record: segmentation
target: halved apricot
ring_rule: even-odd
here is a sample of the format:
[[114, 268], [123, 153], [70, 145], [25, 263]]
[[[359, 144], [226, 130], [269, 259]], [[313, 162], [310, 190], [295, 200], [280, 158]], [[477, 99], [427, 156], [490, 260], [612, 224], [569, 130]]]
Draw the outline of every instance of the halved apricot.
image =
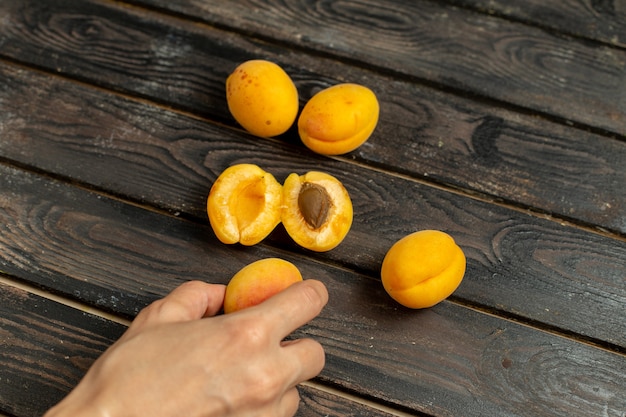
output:
[[353, 209], [351, 200], [345, 187], [334, 177], [325, 173], [312, 171], [300, 176], [294, 173], [288, 176], [283, 186], [283, 196], [282, 221], [287, 232], [295, 242], [301, 246], [311, 250], [320, 252], [332, 249], [342, 242], [350, 229], [353, 217]]
[[223, 171], [213, 185], [207, 200], [207, 210], [210, 223], [216, 235], [221, 242], [229, 244], [240, 243], [244, 245], [253, 245], [264, 239], [280, 223], [281, 217], [282, 187], [271, 174], [266, 172], [256, 165], [250, 164], [239, 164], [230, 167]]
[[464, 276], [466, 265], [466, 259], [464, 253], [451, 236], [444, 232], [435, 230], [423, 230], [408, 235], [396, 242], [388, 251], [382, 263], [381, 276], [383, 285], [388, 294], [399, 303], [410, 308], [425, 308], [433, 306], [451, 295], [460, 284]]
[[349, 152], [361, 146], [372, 134], [377, 124], [379, 115], [379, 105], [376, 97], [372, 90], [359, 84], [345, 83], [330, 87], [315, 94], [306, 104], [298, 120], [298, 129], [301, 140], [308, 148], [318, 153], [328, 155], [336, 155]]

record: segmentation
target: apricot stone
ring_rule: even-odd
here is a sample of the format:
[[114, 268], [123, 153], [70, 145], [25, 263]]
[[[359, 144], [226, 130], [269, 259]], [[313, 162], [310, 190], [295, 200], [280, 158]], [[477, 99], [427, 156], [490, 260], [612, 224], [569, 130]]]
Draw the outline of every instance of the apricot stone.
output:
[[351, 200], [345, 187], [335, 177], [321, 172], [313, 171], [301, 176], [295, 173], [289, 175], [283, 184], [283, 195], [282, 222], [287, 232], [294, 241], [301, 246], [317, 252], [327, 251], [339, 245], [350, 229], [353, 217], [353, 209]]
[[253, 245], [263, 240], [280, 223], [281, 217], [282, 187], [271, 174], [266, 172], [256, 165], [250, 164], [239, 164], [230, 167], [223, 171], [212, 186], [207, 201], [207, 211], [210, 223], [217, 237], [222, 243], [233, 244], [238, 242], [244, 245]]
[[431, 307], [443, 300], [453, 293], [460, 284], [464, 276], [466, 265], [466, 259], [462, 250], [455, 242], [451, 236], [443, 232], [435, 230], [423, 230], [411, 234], [401, 239], [392, 246], [387, 253], [382, 263], [381, 276], [383, 285], [388, 294], [399, 303], [410, 308], [424, 308]]
[[293, 284], [302, 280], [301, 273], [295, 265], [287, 261], [277, 258], [267, 258], [251, 263], [243, 268], [233, 276], [227, 286], [224, 301], [224, 313], [230, 313], [254, 306], [262, 302]]
[[284, 133], [292, 126], [297, 116], [299, 106], [297, 89], [290, 77], [281, 67], [272, 62], [264, 60], [251, 60], [240, 64], [226, 80], [226, 95], [228, 107], [235, 120], [245, 129], [252, 134], [262, 137], [271, 137]]
[[330, 87], [317, 93], [306, 103], [298, 120], [298, 129], [301, 140], [311, 150], [318, 153], [328, 155], [337, 155], [349, 152], [361, 146], [372, 134], [377, 124], [379, 115], [379, 105], [376, 97], [372, 90], [364, 86], [350, 83], [345, 83]]

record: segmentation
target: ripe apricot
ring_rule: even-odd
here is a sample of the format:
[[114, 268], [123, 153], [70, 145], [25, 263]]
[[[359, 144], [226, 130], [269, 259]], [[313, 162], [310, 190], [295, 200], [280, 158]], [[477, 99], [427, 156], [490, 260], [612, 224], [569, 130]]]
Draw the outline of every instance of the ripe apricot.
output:
[[450, 235], [436, 230], [423, 230], [411, 234], [401, 239], [392, 246], [387, 253], [382, 263], [381, 276], [383, 285], [388, 294], [399, 303], [410, 308], [425, 308], [433, 306], [446, 298], [453, 293], [460, 284], [464, 276], [466, 265], [466, 259], [463, 252]]
[[252, 164], [238, 164], [230, 167], [222, 172], [211, 188], [207, 201], [207, 211], [211, 226], [219, 240], [224, 243], [231, 244], [239, 242], [244, 245], [254, 245], [262, 240], [280, 223], [282, 195], [282, 187], [271, 174]]
[[364, 86], [350, 83], [345, 83], [330, 87], [315, 94], [306, 104], [298, 120], [298, 129], [301, 140], [308, 148], [318, 153], [328, 155], [336, 155], [349, 152], [357, 148], [365, 142], [373, 132], [377, 124], [379, 115], [379, 105], [376, 97], [372, 90]]
[[236, 273], [229, 282], [226, 289], [224, 301], [224, 312], [229, 313], [233, 312], [256, 305], [262, 302], [293, 284], [302, 280], [301, 273], [295, 265], [287, 261], [277, 258], [266, 258], [252, 263], [246, 266]]
[[345, 238], [352, 224], [353, 212], [352, 202], [346, 189], [335, 177], [325, 173], [313, 171], [300, 176], [294, 173], [288, 176], [283, 186], [283, 195], [282, 222], [287, 232], [295, 242], [304, 247], [314, 251], [327, 251], [334, 248]]
[[250, 60], [239, 65], [229, 76], [226, 81], [226, 95], [228, 107], [235, 120], [245, 129], [252, 134], [263, 137], [271, 137], [284, 133], [293, 125], [299, 109], [298, 94], [296, 87], [291, 79], [283, 69], [275, 63], [264, 60]]

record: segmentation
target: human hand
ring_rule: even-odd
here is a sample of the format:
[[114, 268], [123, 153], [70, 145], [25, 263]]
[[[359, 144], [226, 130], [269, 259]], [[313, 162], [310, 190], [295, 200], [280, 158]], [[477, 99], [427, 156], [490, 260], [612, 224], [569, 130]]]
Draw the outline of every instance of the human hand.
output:
[[69, 416], [78, 417], [85, 415], [107, 417], [130, 416], [200, 416], [204, 417], [293, 416], [298, 409], [299, 397], [296, 385], [317, 375], [324, 367], [324, 353], [321, 345], [311, 339], [284, 341], [286, 336], [318, 315], [328, 300], [328, 295], [323, 283], [305, 279], [256, 306], [232, 314], [215, 316], [222, 306], [225, 286], [196, 281], [183, 284], [167, 296], [141, 311], [124, 335], [98, 359], [75, 389], [60, 403], [49, 411], [45, 417]]

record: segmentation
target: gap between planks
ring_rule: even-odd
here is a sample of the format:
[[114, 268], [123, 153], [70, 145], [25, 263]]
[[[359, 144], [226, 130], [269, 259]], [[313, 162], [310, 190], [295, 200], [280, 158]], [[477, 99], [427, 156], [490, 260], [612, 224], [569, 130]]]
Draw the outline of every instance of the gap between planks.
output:
[[369, 408], [389, 414], [390, 416], [401, 417], [414, 417], [417, 415], [408, 413], [365, 399], [322, 384], [312, 381], [306, 381], [299, 384], [299, 385], [317, 390], [338, 397], [342, 398], [351, 402], [360, 404]]
[[[127, 326], [132, 322], [128, 320], [96, 308], [90, 306], [49, 292], [24, 283], [13, 280], [5, 276], [0, 275], [0, 284], [15, 288], [78, 310], [93, 315]], [[398, 417], [412, 417], [415, 415], [406, 413], [372, 401], [358, 397], [318, 383], [310, 381], [306, 381], [300, 384], [300, 385], [333, 395], [358, 404]], [[0, 413], [0, 417], [9, 417], [1, 413]]]
[[[520, 204], [506, 200], [501, 201], [495, 196], [475, 190], [429, 180], [428, 176], [420, 177], [392, 171], [353, 159], [348, 156], [328, 156], [328, 158], [367, 170], [398, 178], [473, 200], [498, 206], [568, 227], [571, 227], [608, 238], [626, 242], [626, 235], [616, 231], [608, 230], [598, 226], [544, 211], [539, 208]], [[186, 110], [168, 106], [153, 99], [116, 91], [66, 75], [58, 74], [20, 62], [0, 57], [0, 62], [8, 62], [12, 65], [50, 76], [60, 78], [81, 85], [86, 88], [92, 89], [138, 103], [154, 107], [199, 121], [206, 122], [230, 130], [244, 131], [235, 127], [204, 118]], [[149, 210], [176, 217], [195, 220], [186, 216], [179, 216], [146, 202], [133, 201], [124, 196], [119, 196], [108, 191], [74, 179], [60, 175], [54, 175], [27, 165], [21, 164], [9, 159], [0, 158], [1, 163], [41, 175], [47, 175], [54, 179], [65, 181], [76, 187], [100, 194], [106, 197]], [[292, 146], [276, 138], [264, 138], [283, 145]]]
[[[95, 316], [103, 318], [126, 326], [130, 325], [131, 321], [118, 316], [77, 301], [46, 291], [25, 283], [19, 282], [1, 274], [0, 277], [0, 284], [16, 288], [21, 290]], [[309, 381], [300, 384], [353, 402], [399, 417], [408, 417], [413, 415], [392, 408], [318, 383]], [[529, 324], [493, 314], [493, 313], [473, 306], [451, 301], [472, 310], [526, 327], [555, 336], [575, 341], [582, 344], [587, 344], [599, 349], [621, 356], [626, 356], [623, 352], [619, 352], [584, 340], [573, 339], [558, 332], [533, 326]], [[0, 413], [0, 417], [8, 417], [4, 415]]]
[[[0, 283], [38, 296], [55, 302], [75, 309], [80, 311], [112, 321], [126, 326], [130, 326], [130, 321], [121, 317], [115, 315], [93, 307], [86, 304], [69, 299], [35, 287], [31, 285], [16, 281], [4, 276], [0, 275]], [[3, 417], [0, 413], [0, 417]]]

